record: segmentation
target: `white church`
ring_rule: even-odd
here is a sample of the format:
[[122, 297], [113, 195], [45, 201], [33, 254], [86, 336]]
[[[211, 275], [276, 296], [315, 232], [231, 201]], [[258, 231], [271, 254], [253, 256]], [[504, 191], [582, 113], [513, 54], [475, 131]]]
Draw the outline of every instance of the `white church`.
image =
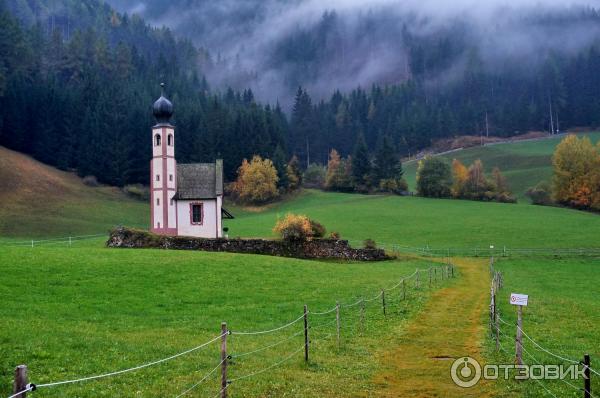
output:
[[164, 84], [161, 84], [162, 90], [161, 97], [153, 104], [153, 113], [157, 123], [152, 128], [152, 158], [150, 167], [151, 207], [151, 232], [162, 235], [210, 238], [218, 238], [223, 237], [222, 218], [234, 218], [222, 207], [223, 195], [223, 161], [219, 159], [214, 163], [177, 164], [175, 156], [175, 128], [170, 122], [173, 112], [173, 105], [164, 95]]

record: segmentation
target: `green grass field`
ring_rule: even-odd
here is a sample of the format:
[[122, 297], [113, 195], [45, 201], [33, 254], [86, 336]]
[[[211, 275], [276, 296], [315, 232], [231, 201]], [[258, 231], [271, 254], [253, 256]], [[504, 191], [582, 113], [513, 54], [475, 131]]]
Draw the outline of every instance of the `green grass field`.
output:
[[[498, 297], [501, 316], [511, 325], [501, 324], [501, 336], [502, 346], [506, 351], [497, 355], [491, 352], [496, 346], [490, 343], [490, 357], [509, 364], [514, 360], [515, 342], [516, 307], [509, 304], [509, 297], [511, 293], [529, 294], [529, 305], [524, 310], [523, 331], [545, 349], [560, 356], [577, 361], [583, 360], [583, 354], [590, 354], [593, 367], [600, 372], [600, 310], [598, 299], [597, 287], [600, 283], [599, 259], [519, 259], [501, 260], [496, 263], [496, 268], [505, 275], [505, 284]], [[531, 341], [524, 337], [523, 361], [530, 365], [538, 363], [568, 366], [569, 362], [554, 357], [535, 346]], [[507, 383], [506, 388], [522, 397], [550, 396], [535, 380], [524, 383]], [[578, 397], [583, 394], [561, 381], [544, 381], [544, 386], [560, 397]], [[593, 376], [592, 390], [596, 396], [600, 390], [600, 377]], [[579, 388], [583, 387], [582, 381], [568, 381]]]
[[[312, 311], [326, 311], [338, 301], [349, 304], [362, 297], [373, 297], [384, 287], [390, 287], [419, 267], [427, 267], [432, 263], [419, 260], [399, 260], [371, 264], [306, 261], [264, 256], [157, 250], [105, 249], [102, 241], [96, 240], [68, 248], [57, 246], [30, 248], [0, 247], [2, 267], [0, 290], [3, 302], [0, 312], [0, 326], [3, 331], [0, 341], [0, 393], [7, 396], [15, 364], [25, 363], [29, 366], [31, 382], [42, 383], [118, 370], [168, 356], [195, 346], [219, 334], [221, 321], [226, 321], [233, 331], [264, 330], [281, 325], [298, 317], [306, 303]], [[282, 368], [231, 384], [232, 395], [240, 397], [273, 396], [310, 397], [336, 394], [348, 396], [358, 391], [368, 392], [376, 388], [372, 378], [378, 367], [376, 352], [387, 347], [392, 348], [399, 337], [389, 331], [405, 323], [419, 310], [431, 290], [423, 288], [418, 295], [409, 281], [408, 300], [402, 302], [399, 289], [387, 293], [388, 317], [384, 319], [379, 299], [367, 303], [364, 336], [359, 335], [359, 306], [342, 310], [342, 345], [339, 352], [335, 343], [334, 314], [311, 317], [312, 360], [308, 367], [303, 362], [303, 352], [296, 353]], [[126, 375], [76, 385], [47, 388], [37, 394], [47, 397], [71, 396], [86, 397], [110, 396], [141, 397], [174, 396], [192, 385], [219, 363], [219, 348], [216, 342], [205, 349], [173, 361]], [[280, 332], [262, 336], [229, 336], [230, 352], [236, 355], [286, 340], [275, 348], [233, 360], [229, 377], [239, 377], [277, 362], [303, 345], [302, 326], [298, 323]], [[212, 396], [219, 391], [215, 378], [195, 390], [190, 396]]]
[[117, 188], [104, 186], [90, 187], [83, 184], [82, 180], [73, 173], [62, 171], [41, 163], [25, 155], [0, 147], [0, 237], [7, 237], [32, 239], [93, 234], [102, 233], [119, 224], [143, 227], [147, 226], [149, 212], [147, 203], [131, 199]]
[[471, 201], [430, 199], [426, 198], [328, 193], [317, 191], [307, 191], [294, 200], [276, 205], [266, 211], [258, 213], [248, 212], [238, 208], [230, 208], [237, 218], [226, 222], [230, 230], [230, 236], [273, 236], [272, 229], [277, 219], [289, 212], [305, 214], [321, 222], [331, 231], [339, 231], [343, 238], [361, 241], [369, 237], [380, 243], [397, 244], [408, 246], [443, 248], [489, 248], [490, 244], [501, 247], [597, 247], [600, 234], [600, 217], [595, 214], [560, 208], [477, 202]]
[[[527, 189], [542, 181], [550, 182], [552, 174], [551, 158], [555, 148], [563, 137], [532, 141], [527, 141], [470, 148], [441, 156], [450, 163], [455, 157], [467, 165], [478, 159], [483, 161], [486, 171], [490, 172], [495, 167], [499, 167], [506, 177], [513, 192], [522, 203], [530, 203], [524, 195]], [[404, 163], [405, 177], [411, 189], [415, 191], [415, 182], [417, 161]], [[587, 134], [594, 142], [600, 141], [600, 131]]]
[[[112, 371], [162, 358], [197, 345], [217, 335], [223, 320], [235, 331], [270, 329], [299, 317], [304, 303], [317, 312], [332, 308], [337, 300], [349, 304], [362, 297], [370, 297], [420, 268], [430, 267], [432, 260], [413, 257], [373, 264], [308, 261], [264, 256], [160, 250], [106, 249], [102, 238], [80, 241], [69, 247], [64, 243], [48, 242], [32, 247], [14, 246], [15, 240], [101, 232], [119, 223], [143, 227], [148, 217], [148, 205], [130, 200], [111, 188], [86, 188], [71, 174], [58, 175], [38, 164], [27, 164], [21, 170], [37, 170], [42, 175], [1, 199], [11, 200], [0, 211], [0, 293], [4, 303], [0, 309], [0, 394], [8, 395], [15, 364], [28, 364], [31, 382], [42, 383]], [[559, 208], [408, 197], [330, 193], [308, 190], [259, 212], [227, 205], [236, 218], [226, 222], [231, 237], [273, 237], [272, 226], [288, 212], [307, 214], [353, 242], [371, 238], [381, 243], [438, 248], [536, 247], [545, 248], [599, 247], [600, 217], [595, 214]], [[236, 378], [287, 360], [284, 365], [230, 385], [233, 397], [371, 396], [380, 390], [375, 376], [382, 370], [381, 354], [400, 345], [404, 331], [432, 298], [430, 289], [422, 289], [418, 295], [411, 284], [408, 300], [402, 301], [398, 290], [386, 294], [389, 316], [384, 320], [378, 298], [368, 304], [365, 330], [360, 334], [358, 306], [342, 311], [342, 346], [337, 349], [332, 314], [313, 317], [311, 363], [304, 365], [301, 351], [302, 339], [300, 322], [278, 333], [256, 336], [230, 335], [229, 347], [234, 355], [281, 343], [258, 353], [233, 359], [229, 377]], [[600, 357], [598, 350], [598, 305], [594, 288], [599, 282], [598, 259], [546, 258], [502, 259], [496, 266], [505, 273], [505, 297], [512, 291], [531, 294], [532, 300], [526, 314], [526, 330], [544, 346], [577, 359], [588, 350], [593, 361]], [[201, 350], [170, 362], [109, 379], [40, 390], [32, 396], [131, 397], [175, 396], [201, 379], [220, 362], [217, 342]], [[498, 383], [501, 397], [536, 397], [545, 394], [536, 383]], [[213, 397], [219, 390], [215, 374], [188, 396]], [[32, 210], [18, 200], [34, 194], [49, 200], [35, 202]], [[495, 355], [489, 342], [486, 359], [511, 362], [510, 355]], [[514, 321], [514, 312], [503, 300], [501, 310], [510, 324]], [[553, 382], [549, 386], [564, 396], [574, 396], [564, 386]], [[538, 352], [530, 352], [540, 360], [551, 360]], [[52, 184], [42, 185], [43, 178], [51, 178]], [[506, 350], [512, 350], [507, 336]], [[66, 192], [64, 205], [59, 199]]]

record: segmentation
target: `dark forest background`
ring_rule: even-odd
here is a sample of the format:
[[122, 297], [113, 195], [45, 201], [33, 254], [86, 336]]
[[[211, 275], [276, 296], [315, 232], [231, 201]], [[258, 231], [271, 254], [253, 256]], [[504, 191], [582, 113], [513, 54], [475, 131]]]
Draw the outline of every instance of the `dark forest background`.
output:
[[[532, 130], [555, 131], [576, 127], [600, 127], [600, 37], [587, 37], [585, 44], [566, 52], [550, 47], [534, 54], [535, 63], [515, 58], [491, 63], [459, 19], [427, 34], [415, 34], [405, 26], [398, 34], [406, 60], [393, 79], [356, 88], [311, 96], [302, 83], [320, 70], [317, 64], [336, 48], [332, 35], [339, 16], [326, 12], [312, 28], [292, 30], [278, 45], [273, 57], [281, 64], [292, 64], [287, 70], [290, 101], [268, 103], [257, 100], [251, 89], [235, 84], [235, 90], [209, 79], [219, 65], [214, 54], [180, 35], [176, 37], [169, 29], [152, 27], [139, 16], [119, 13], [98, 0], [58, 0], [50, 8], [40, 0], [0, 0], [0, 144], [29, 154], [60, 169], [75, 169], [81, 175], [93, 175], [108, 184], [147, 183], [150, 152], [151, 105], [160, 93], [158, 82], [167, 82], [167, 94], [174, 103], [178, 162], [210, 161], [223, 156], [228, 179], [232, 180], [242, 160], [256, 154], [271, 158], [279, 146], [290, 156], [297, 155], [304, 167], [309, 162], [326, 163], [329, 150], [335, 148], [344, 156], [352, 152], [358, 137], [363, 135], [370, 151], [375, 152], [387, 136], [399, 154], [406, 155], [429, 146], [436, 139], [466, 134], [509, 136]], [[596, 9], [580, 7], [541, 13], [523, 22], [559, 31], [578, 24], [593, 32], [600, 26], [600, 14]], [[453, 78], [439, 79], [450, 71]], [[376, 29], [367, 23], [361, 29]]]

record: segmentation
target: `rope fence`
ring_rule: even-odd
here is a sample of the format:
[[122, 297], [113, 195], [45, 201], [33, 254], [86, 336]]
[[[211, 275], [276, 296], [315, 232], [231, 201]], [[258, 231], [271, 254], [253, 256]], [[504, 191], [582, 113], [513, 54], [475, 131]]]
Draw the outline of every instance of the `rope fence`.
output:
[[[398, 303], [406, 300], [406, 291], [412, 284], [412, 290], [418, 291], [421, 287], [418, 276], [422, 273], [427, 273], [430, 277], [435, 273], [435, 283], [438, 282], [438, 269], [441, 281], [454, 277], [454, 266], [450, 263], [432, 266], [425, 269], [417, 269], [409, 276], [403, 278], [388, 289], [382, 289], [379, 294], [369, 299], [361, 298], [357, 301], [346, 304], [336, 303], [335, 307], [322, 311], [310, 312], [305, 304], [302, 315], [287, 323], [270, 329], [251, 331], [238, 331], [228, 328], [226, 323], [222, 324], [220, 334], [197, 346], [163, 358], [128, 368], [95, 375], [47, 383], [34, 384], [28, 381], [28, 371], [26, 365], [21, 365], [16, 368], [12, 394], [7, 398], [23, 398], [36, 390], [108, 378], [154, 366], [193, 353], [220, 341], [220, 361], [206, 371], [200, 379], [175, 396], [177, 398], [184, 396], [196, 389], [214, 376], [221, 368], [221, 381], [217, 397], [226, 398], [232, 383], [236, 383], [256, 376], [283, 365], [304, 350], [304, 361], [308, 363], [312, 346], [328, 340], [335, 335], [339, 349], [341, 336], [341, 310], [345, 309], [347, 317], [356, 312], [348, 309], [361, 305], [357, 316], [362, 336], [365, 325], [365, 303], [381, 299], [383, 317], [387, 320], [386, 306], [390, 305], [389, 295], [386, 303], [385, 294], [402, 287], [402, 296], [396, 293]], [[299, 337], [304, 336], [304, 342], [280, 358], [265, 366], [234, 377], [228, 377], [228, 366], [234, 364], [232, 360], [240, 360], [251, 357], [290, 342]], [[299, 327], [291, 335], [253, 349], [238, 353], [227, 350], [232, 338], [262, 338], [286, 331], [294, 326]], [[314, 333], [328, 333], [321, 337], [316, 337]], [[314, 323], [312, 318], [326, 320]], [[415, 280], [410, 285], [405, 282]], [[371, 309], [369, 314], [375, 314]], [[335, 326], [335, 330], [330, 329]]]
[[[551, 357], [569, 365], [581, 366], [584, 375], [583, 388], [578, 387], [561, 377], [557, 378], [572, 390], [583, 391], [584, 398], [595, 398], [596, 396], [592, 394], [591, 381], [591, 377], [592, 373], [600, 377], [600, 373], [591, 367], [590, 358], [588, 354], [583, 355], [583, 360], [577, 360], [570, 358], [566, 355], [557, 353], [545, 347], [525, 332], [523, 325], [521, 306], [519, 308], [517, 322], [513, 325], [500, 316], [500, 312], [497, 305], [496, 293], [504, 287], [504, 277], [502, 272], [496, 271], [494, 257], [490, 257], [490, 273], [492, 277], [491, 281], [490, 298], [490, 336], [495, 341], [496, 351], [505, 353], [508, 357], [512, 354], [503, 346], [514, 344], [515, 346], [514, 358], [517, 365], [528, 365], [523, 359], [523, 352], [533, 364], [543, 366], [544, 364], [535, 357], [525, 346], [523, 340], [523, 336], [530, 344], [530, 349], [532, 348]], [[550, 396], [555, 397], [563, 395], [552, 391], [542, 381], [535, 377], [532, 377]], [[503, 326], [509, 329], [514, 328], [515, 337], [513, 338], [504, 331]]]
[[105, 237], [109, 234], [105, 233], [100, 234], [82, 235], [77, 236], [73, 236], [61, 237], [45, 239], [36, 239], [17, 241], [0, 241], [0, 246], [7, 247], [28, 247], [32, 248], [43, 245], [59, 245], [65, 244], [70, 246], [74, 243], [81, 241], [95, 239], [101, 237]]
[[[445, 248], [425, 246], [409, 246], [390, 243], [379, 243], [378, 247], [385, 250], [400, 254], [404, 253], [409, 254], [415, 254], [420, 256], [439, 257], [506, 257], [543, 257], [566, 256], [581, 256], [585, 257], [592, 256], [600, 256], [600, 247], [574, 248], [522, 248], [505, 246], [471, 247], [451, 247]], [[360, 246], [365, 243], [357, 240], [349, 240], [349, 243], [355, 246]]]

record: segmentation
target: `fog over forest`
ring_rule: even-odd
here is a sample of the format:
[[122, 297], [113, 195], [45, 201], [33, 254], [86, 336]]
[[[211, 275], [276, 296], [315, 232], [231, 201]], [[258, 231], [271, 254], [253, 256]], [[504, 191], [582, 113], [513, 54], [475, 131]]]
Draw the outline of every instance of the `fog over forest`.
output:
[[[213, 88], [230, 86], [240, 89], [250, 86], [260, 100], [289, 103], [298, 85], [303, 85], [315, 98], [327, 98], [335, 90], [348, 91], [358, 86], [367, 87], [374, 83], [400, 83], [413, 75], [416, 68], [422, 68], [431, 85], [442, 84], [462, 75], [469, 53], [476, 50], [489, 72], [519, 65], [523, 72], [530, 71], [550, 53], [569, 56], [588, 46], [600, 33], [600, 25], [597, 20], [584, 21], [574, 17], [586, 9], [599, 7], [600, 1], [517, 0], [513, 1], [437, 0], [377, 0], [368, 2], [349, 0], [322, 1], [314, 0], [222, 0], [218, 1], [160, 0], [109, 0], [110, 4], [122, 12], [137, 13], [154, 25], [170, 27], [178, 36], [190, 38], [194, 44], [207, 50], [209, 57], [201, 66]], [[428, 42], [443, 40], [444, 36], [453, 38], [450, 45], [461, 51], [450, 51], [444, 67], [437, 65], [429, 70], [426, 62], [417, 66], [406, 38], [410, 36]]]

